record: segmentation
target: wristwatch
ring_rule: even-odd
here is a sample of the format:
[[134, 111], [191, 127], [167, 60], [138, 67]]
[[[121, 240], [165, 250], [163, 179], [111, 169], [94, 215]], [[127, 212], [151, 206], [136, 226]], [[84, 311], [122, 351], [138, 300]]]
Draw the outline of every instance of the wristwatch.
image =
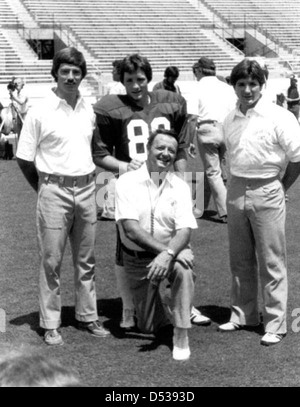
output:
[[168, 248], [167, 250], [166, 248], [167, 253], [171, 256], [172, 256], [173, 259], [175, 257], [175, 253], [172, 249]]

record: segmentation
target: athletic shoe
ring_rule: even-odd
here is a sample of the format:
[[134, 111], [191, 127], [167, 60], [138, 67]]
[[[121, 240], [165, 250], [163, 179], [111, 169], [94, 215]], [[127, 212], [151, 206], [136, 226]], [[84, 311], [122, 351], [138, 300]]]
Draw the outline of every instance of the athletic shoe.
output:
[[190, 351], [188, 337], [188, 330], [186, 329], [178, 328], [174, 328], [173, 339], [173, 350], [172, 355], [174, 360], [182, 361], [185, 360], [189, 359], [191, 353]]
[[191, 354], [190, 349], [189, 347], [184, 349], [179, 348], [175, 346], [173, 348], [172, 355], [174, 360], [181, 361], [188, 360]]
[[223, 223], [227, 224], [227, 215], [223, 215], [225, 216], [221, 216], [219, 219], [221, 223]]
[[47, 345], [54, 346], [63, 345], [64, 342], [63, 341], [62, 337], [58, 331], [56, 330], [58, 329], [52, 329], [50, 330], [46, 330], [44, 337], [44, 340]]
[[100, 321], [94, 321], [92, 322], [87, 322], [89, 323], [83, 322], [79, 322], [78, 325], [78, 329], [83, 330], [88, 332], [92, 335], [96, 337], [105, 337], [111, 334], [110, 333], [110, 332], [104, 328]]
[[222, 332], [233, 332], [241, 329], [242, 328], [241, 325], [238, 324], [233, 322], [229, 322], [224, 324], [223, 324], [218, 327], [218, 330]]
[[192, 324], [194, 324], [200, 326], [210, 325], [211, 321], [210, 318], [206, 317], [207, 316], [202, 315], [200, 311], [194, 307], [192, 307], [190, 318]]
[[120, 327], [124, 329], [131, 329], [135, 327], [135, 318], [134, 320], [135, 310], [133, 309], [123, 309], [122, 316], [122, 320], [120, 324]]
[[202, 217], [203, 215], [203, 211], [199, 209], [195, 206], [193, 208], [193, 214], [196, 219], [198, 219]]
[[258, 327], [259, 327], [260, 324], [250, 325], [240, 325], [236, 323], [232, 322], [228, 322], [228, 323], [223, 324], [218, 327], [218, 331], [223, 332], [232, 332], [243, 329], [248, 330], [252, 330]]
[[261, 344], [265, 346], [269, 346], [274, 345], [278, 343], [284, 338], [285, 334], [276, 334], [268, 332], [262, 337], [261, 342]]

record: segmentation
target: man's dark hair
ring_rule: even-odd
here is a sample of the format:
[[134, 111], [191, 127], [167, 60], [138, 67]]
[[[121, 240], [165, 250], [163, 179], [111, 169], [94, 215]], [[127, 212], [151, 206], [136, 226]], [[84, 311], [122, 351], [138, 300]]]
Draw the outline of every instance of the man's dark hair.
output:
[[144, 72], [148, 81], [148, 84], [152, 79], [152, 69], [150, 64], [147, 58], [142, 56], [138, 54], [133, 54], [124, 58], [121, 64], [120, 71], [120, 79], [123, 84], [124, 84], [124, 78], [125, 72], [132, 74], [133, 73], [140, 69]]
[[157, 135], [160, 134], [166, 135], [172, 137], [177, 141], [177, 146], [178, 144], [178, 139], [179, 137], [177, 133], [173, 130], [167, 130], [163, 128], [160, 128], [150, 133], [147, 144], [147, 148], [150, 149]]
[[166, 78], [168, 77], [172, 77], [176, 79], [179, 77], [179, 69], [175, 66], [170, 66], [166, 68], [164, 73], [164, 77]]
[[124, 60], [120, 59], [117, 59], [113, 61], [112, 64], [113, 67], [116, 68], [117, 73], [120, 75], [120, 71], [122, 62]]
[[87, 68], [85, 59], [82, 53], [79, 51], [74, 47], [67, 47], [57, 52], [54, 57], [52, 65], [52, 66], [51, 74], [54, 78], [56, 82], [58, 77], [57, 75], [61, 64], [66, 64], [74, 65], [80, 68], [82, 73], [82, 79], [86, 76], [87, 72]]
[[245, 79], [251, 76], [251, 79], [256, 80], [259, 82], [260, 86], [264, 85], [266, 81], [266, 73], [265, 68], [260, 65], [256, 60], [250, 60], [246, 58], [236, 65], [232, 70], [230, 77], [230, 82], [232, 86], [235, 86], [239, 79]]
[[206, 57], [201, 57], [198, 61], [198, 69], [200, 69], [203, 75], [206, 76], [215, 76], [216, 74], [216, 66], [213, 60]]

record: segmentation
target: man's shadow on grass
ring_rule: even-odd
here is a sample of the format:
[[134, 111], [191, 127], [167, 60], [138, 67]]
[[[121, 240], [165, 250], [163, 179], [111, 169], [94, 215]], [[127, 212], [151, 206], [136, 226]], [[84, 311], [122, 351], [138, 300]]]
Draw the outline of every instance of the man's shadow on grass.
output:
[[[211, 319], [212, 322], [218, 325], [220, 325], [229, 322], [231, 313], [230, 308], [217, 306], [213, 305], [207, 305], [205, 306], [200, 306], [196, 307], [201, 313]], [[261, 321], [261, 323], [257, 326], [251, 327], [251, 326], [242, 328], [245, 330], [257, 333], [259, 335], [265, 334], [264, 333], [264, 329], [262, 321], [262, 315], [260, 315]]]
[[210, 210], [205, 210], [202, 216], [197, 220], [203, 220], [215, 223], [220, 223], [224, 224], [224, 222], [220, 219], [218, 218], [217, 213], [216, 211]]
[[[171, 351], [173, 346], [172, 342], [173, 332], [173, 327], [170, 325], [164, 327], [157, 335], [141, 333], [137, 328], [126, 330], [120, 328], [120, 323], [122, 312], [122, 303], [120, 298], [114, 298], [110, 299], [101, 299], [97, 301], [98, 314], [101, 321], [105, 319], [103, 324], [105, 328], [109, 330], [114, 337], [120, 339], [137, 339], [143, 341], [152, 341], [149, 343], [144, 343], [140, 345], [140, 352], [146, 352], [154, 350], [161, 346], [167, 346]], [[210, 318], [212, 322], [218, 325], [229, 321], [230, 315], [230, 309], [228, 308], [213, 305], [197, 306], [202, 314]], [[33, 312], [29, 314], [20, 316], [9, 321], [9, 323], [16, 326], [29, 325], [31, 330], [35, 332], [42, 337], [45, 331], [39, 327], [39, 312]], [[62, 306], [62, 328], [73, 327], [77, 328], [77, 322], [75, 318], [75, 306]], [[260, 335], [264, 332], [261, 324], [260, 326], [248, 329]]]
[[[119, 322], [121, 318], [122, 308], [121, 298], [115, 298], [111, 299], [103, 299], [97, 301], [98, 314], [101, 321], [103, 316], [109, 319], [105, 321], [103, 325], [115, 336], [122, 336], [119, 326]], [[29, 325], [31, 330], [34, 331], [41, 336], [43, 335], [44, 331], [39, 325], [39, 311], [20, 316], [9, 321], [9, 323], [16, 326]], [[72, 326], [77, 328], [77, 322], [75, 318], [75, 306], [63, 306], [61, 313], [61, 328], [66, 328]]]
[[[97, 301], [97, 308], [100, 321], [104, 320], [103, 324], [106, 329], [108, 329], [113, 336], [120, 339], [128, 338], [146, 340], [153, 339], [153, 335], [149, 334], [143, 334], [137, 329], [125, 330], [120, 328], [120, 324], [122, 313], [122, 305], [121, 298], [113, 298], [109, 299], [101, 299]], [[33, 312], [28, 314], [20, 316], [9, 321], [10, 324], [17, 326], [29, 325], [31, 330], [37, 333], [41, 338], [44, 334], [44, 329], [39, 327], [39, 312]], [[61, 328], [73, 327], [77, 328], [77, 322], [75, 318], [75, 306], [63, 306], [61, 314]]]

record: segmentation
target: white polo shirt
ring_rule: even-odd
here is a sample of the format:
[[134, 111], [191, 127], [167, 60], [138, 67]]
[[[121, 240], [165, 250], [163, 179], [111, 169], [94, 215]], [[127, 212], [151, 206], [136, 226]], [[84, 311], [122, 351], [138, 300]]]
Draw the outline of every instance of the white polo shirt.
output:
[[194, 114], [199, 116], [200, 120], [215, 120], [222, 123], [225, 118], [235, 107], [237, 100], [233, 87], [220, 80], [215, 76], [205, 76], [199, 80], [195, 85], [194, 94], [197, 99], [196, 103], [193, 104], [193, 108], [189, 109], [189, 113]]
[[52, 90], [48, 96], [38, 105], [30, 109], [25, 120], [18, 145], [16, 156], [21, 159], [29, 161], [34, 161], [38, 171], [50, 174], [69, 176], [77, 176], [89, 174], [95, 170], [95, 165], [92, 158], [91, 147], [92, 136], [95, 125], [95, 116], [91, 105], [87, 104], [82, 97], [79, 97], [75, 110], [64, 100], [58, 97]]
[[235, 176], [249, 178], [270, 178], [278, 175], [280, 171], [284, 168], [287, 161], [296, 162], [300, 162], [300, 126], [293, 114], [281, 107], [268, 101], [263, 96], [258, 102], [255, 107], [247, 111], [245, 116], [238, 107], [226, 117], [223, 127], [225, 143], [227, 150], [227, 158], [230, 169], [230, 173]]
[[[151, 211], [154, 210], [153, 236], [162, 243], [168, 244], [178, 229], [186, 228], [197, 229], [197, 223], [192, 211], [192, 202], [190, 189], [187, 183], [173, 173], [169, 172], [159, 188], [150, 177], [146, 164], [143, 164], [140, 169], [123, 174], [116, 182], [116, 209], [115, 216], [117, 221], [124, 219], [129, 219], [138, 221], [141, 228], [151, 234]], [[125, 237], [121, 230], [121, 239], [124, 245], [133, 250], [141, 250], [141, 248]]]

